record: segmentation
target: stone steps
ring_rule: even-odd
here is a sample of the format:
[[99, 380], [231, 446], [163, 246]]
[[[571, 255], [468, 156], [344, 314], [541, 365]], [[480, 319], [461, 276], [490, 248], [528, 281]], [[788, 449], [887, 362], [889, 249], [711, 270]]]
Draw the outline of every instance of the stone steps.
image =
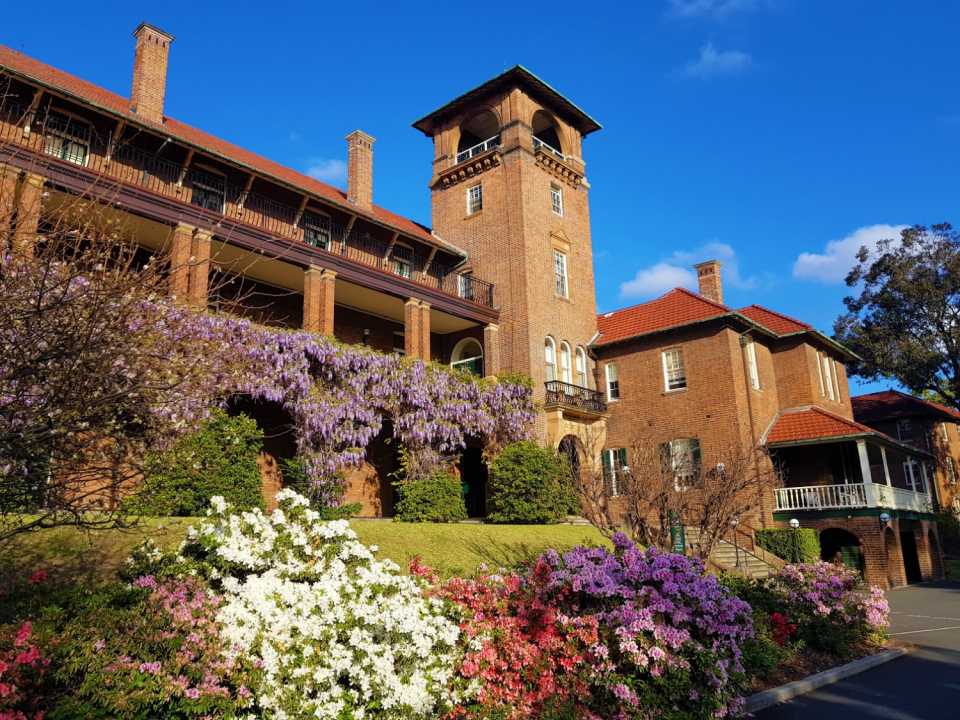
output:
[[[777, 568], [753, 553], [726, 540], [721, 539], [716, 542], [710, 554], [710, 561], [719, 568], [754, 578], [765, 578], [776, 572]], [[699, 537], [699, 533], [695, 528], [689, 527], [684, 530], [688, 546], [697, 544]]]

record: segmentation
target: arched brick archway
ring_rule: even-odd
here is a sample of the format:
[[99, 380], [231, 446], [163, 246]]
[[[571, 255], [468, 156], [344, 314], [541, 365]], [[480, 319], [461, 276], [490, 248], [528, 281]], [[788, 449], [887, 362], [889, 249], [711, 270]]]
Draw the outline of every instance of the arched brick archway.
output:
[[264, 436], [263, 448], [258, 459], [258, 465], [261, 477], [261, 489], [266, 507], [271, 510], [276, 506], [275, 496], [283, 486], [283, 466], [285, 461], [297, 456], [296, 437], [293, 420], [289, 412], [279, 402], [255, 399], [247, 395], [239, 395], [231, 398], [227, 403], [226, 410], [231, 415], [242, 414], [254, 419]]
[[883, 533], [885, 554], [887, 567], [887, 580], [890, 587], [902, 586], [906, 584], [906, 577], [903, 559], [900, 545], [896, 534], [890, 527], [886, 527]]
[[865, 565], [863, 545], [858, 535], [845, 528], [837, 527], [829, 527], [821, 530], [819, 534], [821, 549], [821, 559], [827, 562], [839, 563], [856, 571], [863, 575], [865, 571]]

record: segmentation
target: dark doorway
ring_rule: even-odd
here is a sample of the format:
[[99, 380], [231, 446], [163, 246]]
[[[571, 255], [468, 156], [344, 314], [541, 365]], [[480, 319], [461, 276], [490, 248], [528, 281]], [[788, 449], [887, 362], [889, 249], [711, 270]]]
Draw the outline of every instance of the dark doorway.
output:
[[840, 563], [862, 575], [864, 571], [864, 559], [861, 545], [859, 539], [849, 531], [839, 528], [827, 528], [820, 533], [821, 559], [827, 562]]
[[[260, 472], [263, 497], [268, 510], [275, 508], [275, 496], [284, 485], [283, 473], [286, 461], [291, 460], [297, 456], [296, 436], [292, 416], [279, 402], [255, 399], [246, 395], [233, 396], [228, 402], [226, 409], [229, 414], [234, 415], [243, 414], [255, 420], [264, 436], [263, 447], [257, 462]], [[308, 492], [308, 488], [296, 488], [301, 492]]]
[[900, 531], [900, 538], [907, 583], [913, 583], [920, 582], [922, 578], [917, 547], [916, 543], [916, 539], [912, 530]]
[[460, 475], [468, 517], [475, 518], [485, 517], [487, 513], [487, 490], [488, 474], [487, 467], [483, 459], [482, 449], [478, 447], [470, 447], [463, 451], [458, 468]]
[[571, 472], [572, 480], [575, 480], [579, 478], [581, 467], [581, 461], [577, 438], [571, 435], [567, 435], [561, 441], [558, 447], [560, 454], [566, 458]]

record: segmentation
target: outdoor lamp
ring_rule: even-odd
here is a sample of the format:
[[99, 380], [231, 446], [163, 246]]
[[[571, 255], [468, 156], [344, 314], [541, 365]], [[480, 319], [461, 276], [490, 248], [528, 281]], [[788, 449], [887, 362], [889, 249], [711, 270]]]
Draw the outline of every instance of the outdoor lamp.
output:
[[797, 518], [793, 518], [789, 520], [789, 525], [792, 529], [797, 530], [800, 526], [800, 522]]
[[882, 512], [879, 517], [881, 525], [885, 525], [891, 520], [891, 516], [886, 512]]
[[739, 523], [739, 519], [735, 516], [736, 517], [731, 518], [729, 522], [729, 523], [732, 528], [736, 528]]

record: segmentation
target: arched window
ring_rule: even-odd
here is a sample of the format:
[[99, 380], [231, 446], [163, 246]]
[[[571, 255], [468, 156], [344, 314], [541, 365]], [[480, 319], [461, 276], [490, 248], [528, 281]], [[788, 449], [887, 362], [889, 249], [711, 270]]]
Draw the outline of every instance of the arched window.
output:
[[545, 339], [545, 377], [547, 382], [555, 381], [557, 379], [556, 368], [556, 349], [554, 341], [550, 336]]
[[569, 345], [566, 341], [562, 341], [560, 348], [560, 364], [561, 380], [566, 383], [571, 384], [572, 382], [571, 365], [571, 350]]
[[549, 152], [563, 159], [563, 149], [557, 128], [556, 122], [550, 114], [542, 110], [538, 110], [534, 115], [532, 121], [533, 138], [534, 150], [541, 149]]
[[455, 345], [451, 355], [451, 367], [482, 377], [484, 371], [483, 354], [483, 349], [481, 343], [477, 340], [473, 338], [466, 338], [461, 340]]
[[576, 349], [575, 360], [576, 384], [582, 387], [589, 387], [588, 383], [587, 368], [586, 354], [583, 348], [578, 346]]
[[457, 150], [456, 162], [460, 163], [500, 145], [500, 133], [498, 117], [491, 111], [485, 110], [472, 116], [460, 126], [460, 137]]

